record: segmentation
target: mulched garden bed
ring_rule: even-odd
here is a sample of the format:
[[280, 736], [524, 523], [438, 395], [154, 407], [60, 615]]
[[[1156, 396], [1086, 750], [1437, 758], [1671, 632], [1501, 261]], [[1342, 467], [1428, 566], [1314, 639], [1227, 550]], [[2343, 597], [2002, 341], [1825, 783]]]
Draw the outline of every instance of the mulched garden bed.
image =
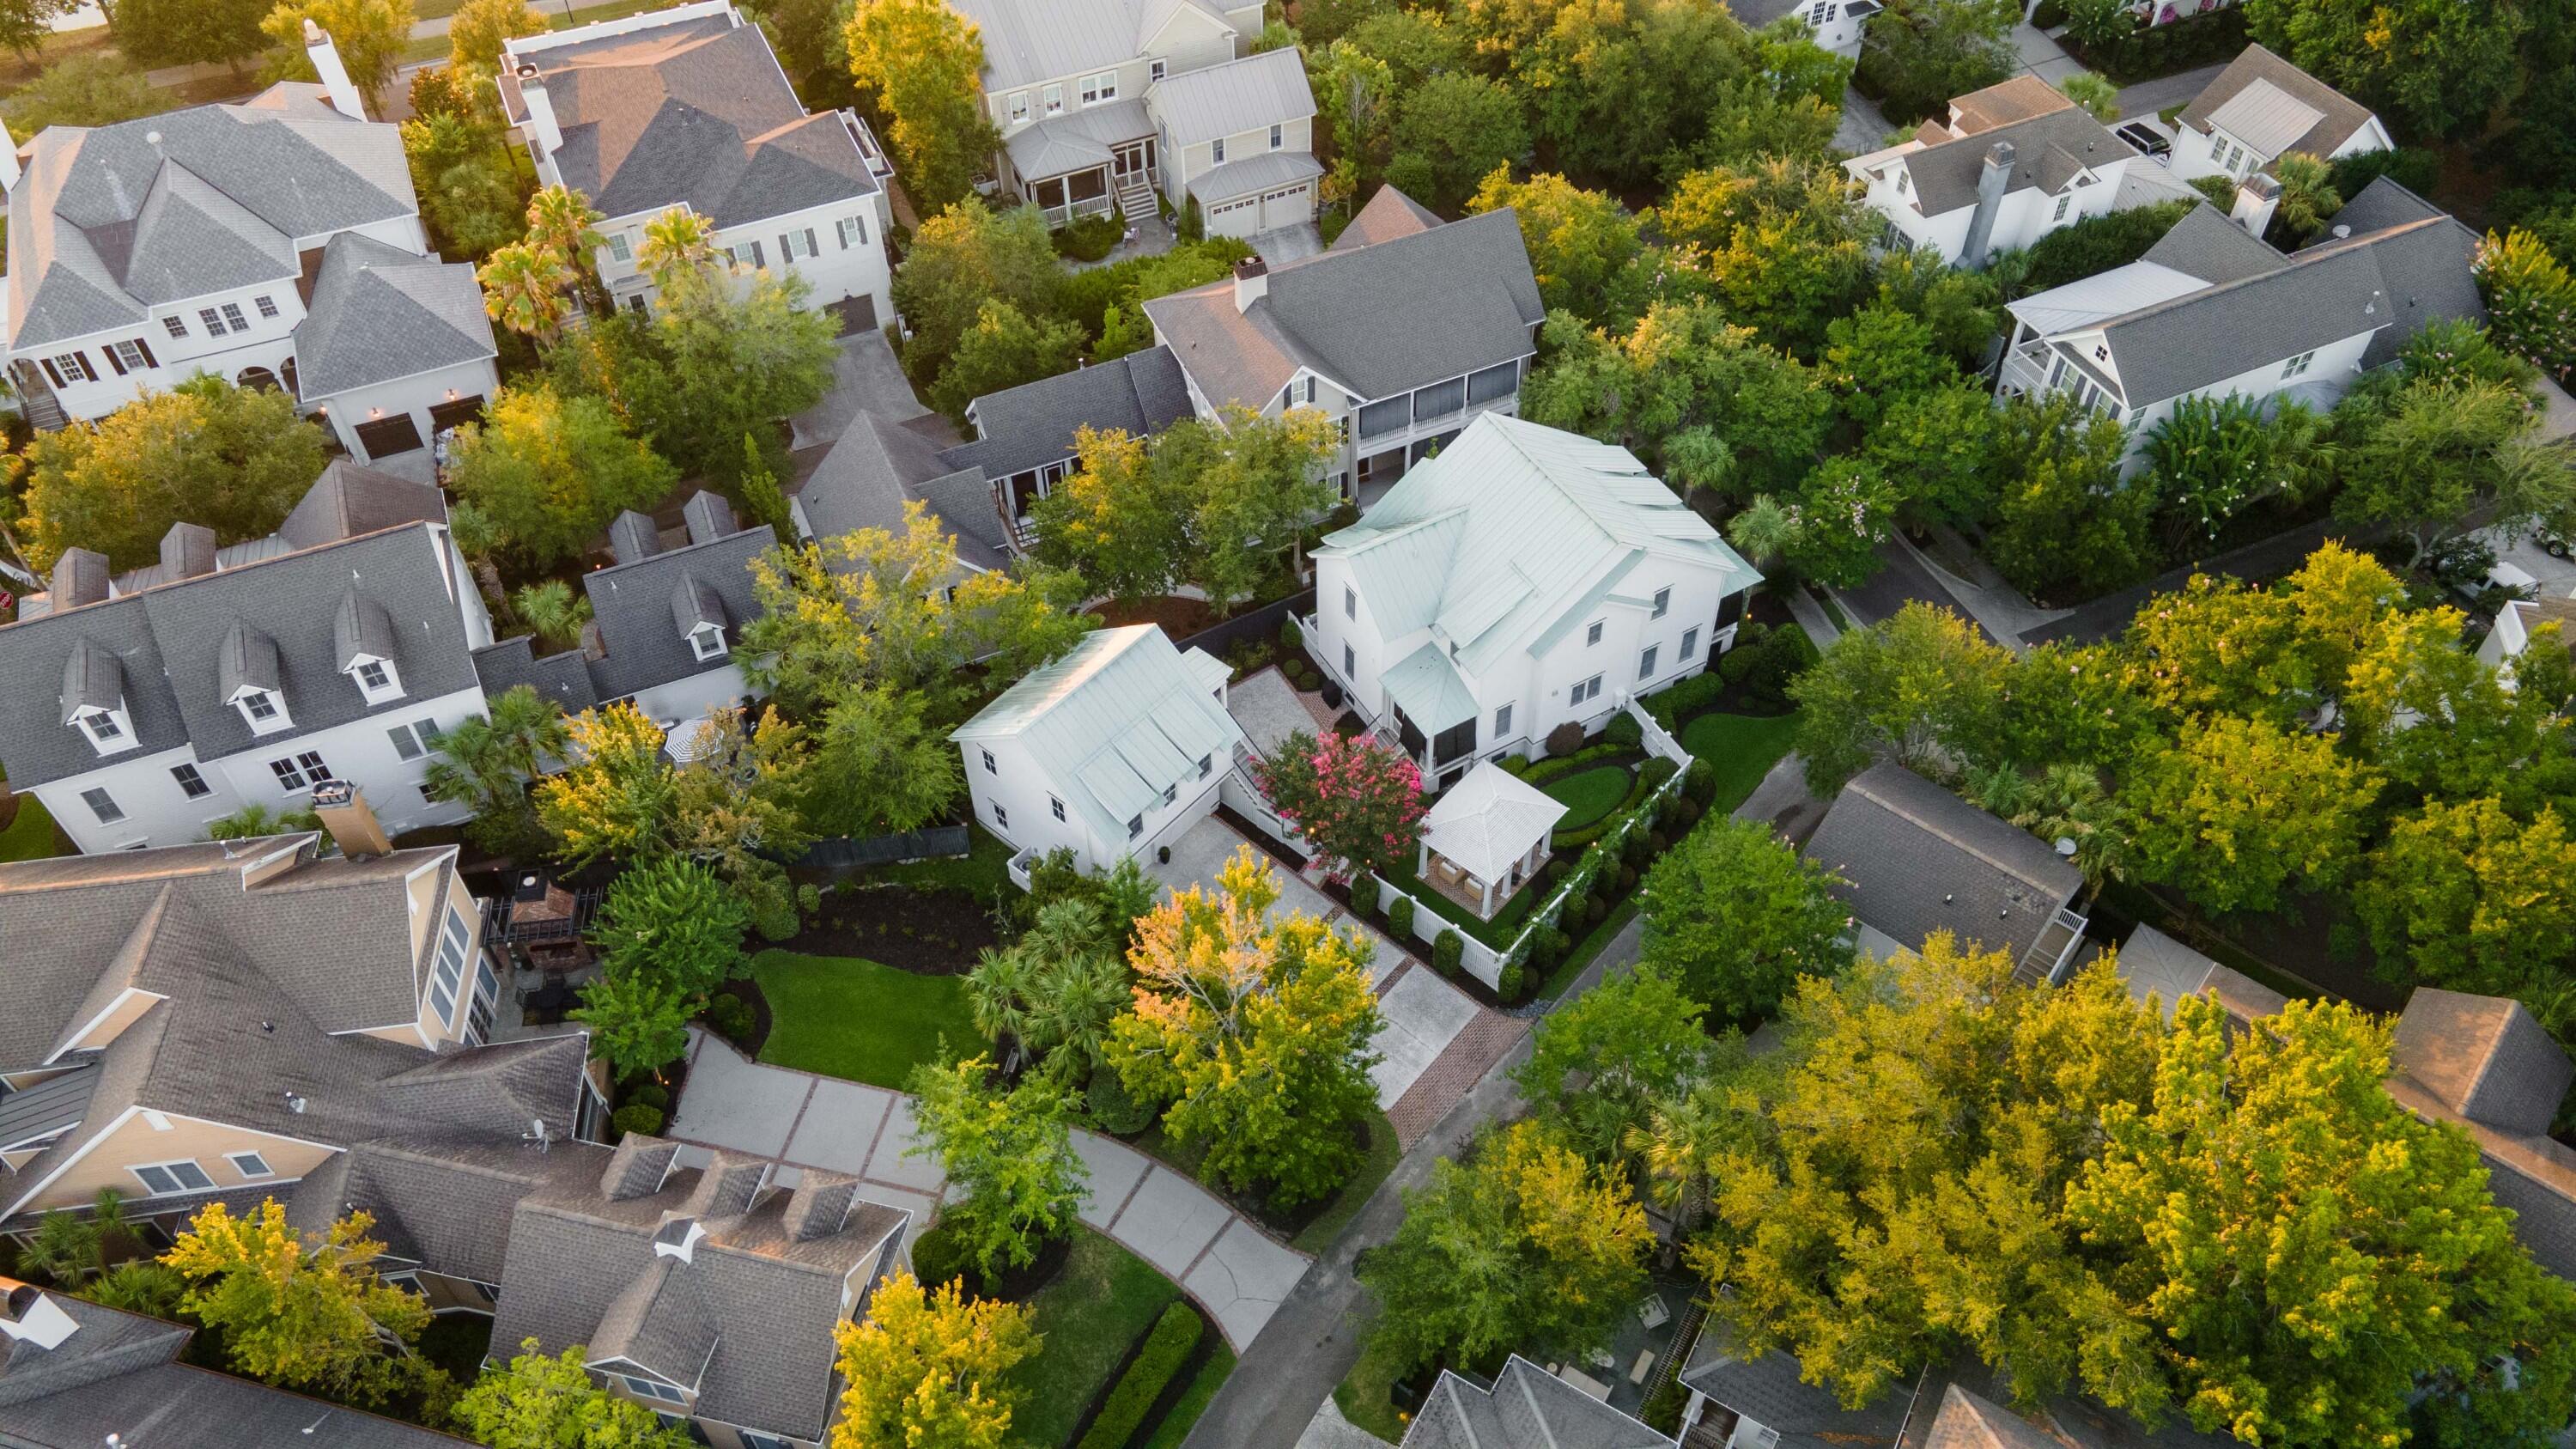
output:
[[1219, 622], [1218, 617], [1204, 600], [1175, 596], [1160, 596], [1129, 607], [1110, 602], [1098, 605], [1087, 611], [1111, 627], [1139, 624], [1159, 625], [1169, 638], [1185, 639]]
[[1286, 873], [1295, 874], [1302, 871], [1304, 863], [1295, 853], [1280, 843], [1267, 831], [1228, 806], [1220, 804], [1214, 813], [1246, 840], [1268, 856]]
[[794, 937], [774, 945], [785, 951], [820, 957], [857, 957], [921, 975], [956, 975], [970, 971], [983, 949], [999, 945], [999, 937], [986, 905], [971, 895], [956, 892], [879, 887], [836, 891], [825, 896], [821, 914]]
[[1070, 1257], [1074, 1236], [1068, 1232], [1044, 1244], [1026, 1267], [1008, 1269], [996, 1282], [985, 1284], [969, 1268], [969, 1281], [975, 1285], [980, 1296], [1013, 1302], [1023, 1302], [1054, 1281], [1062, 1271]]

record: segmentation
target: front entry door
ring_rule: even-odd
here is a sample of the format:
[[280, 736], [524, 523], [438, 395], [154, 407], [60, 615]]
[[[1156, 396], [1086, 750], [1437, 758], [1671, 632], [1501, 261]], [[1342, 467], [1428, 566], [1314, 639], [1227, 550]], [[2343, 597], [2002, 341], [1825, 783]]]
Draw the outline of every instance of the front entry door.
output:
[[1153, 158], [1154, 140], [1149, 138], [1119, 146], [1114, 150], [1114, 167], [1117, 178], [1123, 182], [1132, 177], [1150, 180], [1153, 170]]

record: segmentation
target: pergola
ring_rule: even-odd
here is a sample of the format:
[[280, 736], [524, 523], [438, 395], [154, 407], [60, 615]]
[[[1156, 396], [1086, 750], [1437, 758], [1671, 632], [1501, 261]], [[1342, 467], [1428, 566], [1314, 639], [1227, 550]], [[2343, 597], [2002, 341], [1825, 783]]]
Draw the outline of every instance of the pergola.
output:
[[1480, 762], [1436, 802], [1426, 816], [1416, 875], [1475, 911], [1480, 919], [1488, 919], [1544, 865], [1552, 830], [1568, 807], [1488, 760]]

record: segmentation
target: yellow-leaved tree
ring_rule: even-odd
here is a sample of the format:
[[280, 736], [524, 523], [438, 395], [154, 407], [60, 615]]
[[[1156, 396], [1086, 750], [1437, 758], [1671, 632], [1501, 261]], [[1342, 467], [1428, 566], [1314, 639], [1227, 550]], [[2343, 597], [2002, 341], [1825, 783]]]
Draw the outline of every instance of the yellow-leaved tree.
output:
[[377, 1404], [403, 1391], [418, 1391], [441, 1403], [452, 1390], [444, 1373], [411, 1350], [433, 1315], [424, 1298], [380, 1281], [374, 1265], [385, 1245], [367, 1237], [373, 1218], [362, 1211], [338, 1220], [317, 1240], [309, 1240], [287, 1223], [284, 1206], [271, 1197], [251, 1214], [237, 1218], [221, 1200], [206, 1205], [161, 1260], [190, 1281], [180, 1307], [219, 1334], [234, 1370], [281, 1387], [312, 1390], [358, 1404]]
[[877, 1285], [865, 1321], [843, 1321], [838, 1327], [838, 1369], [846, 1382], [829, 1449], [1003, 1449], [1020, 1392], [1010, 1381], [1010, 1371], [1040, 1348], [1027, 1307], [998, 1300], [964, 1298], [956, 1281], [928, 1291], [907, 1272], [898, 1272]]

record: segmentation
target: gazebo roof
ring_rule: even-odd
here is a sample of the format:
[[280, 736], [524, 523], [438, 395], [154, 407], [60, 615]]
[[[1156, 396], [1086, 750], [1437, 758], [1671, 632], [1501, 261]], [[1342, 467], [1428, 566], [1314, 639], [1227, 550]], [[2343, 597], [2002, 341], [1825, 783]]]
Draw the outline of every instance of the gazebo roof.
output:
[[1434, 804], [1425, 819], [1425, 840], [1431, 850], [1488, 882], [1506, 876], [1512, 864], [1545, 838], [1569, 808], [1488, 760], [1481, 762]]

